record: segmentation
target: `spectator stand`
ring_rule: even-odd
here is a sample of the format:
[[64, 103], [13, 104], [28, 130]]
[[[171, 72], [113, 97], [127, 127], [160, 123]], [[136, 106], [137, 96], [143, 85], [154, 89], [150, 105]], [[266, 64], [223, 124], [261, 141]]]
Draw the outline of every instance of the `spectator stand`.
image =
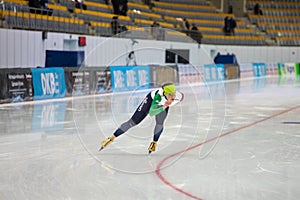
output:
[[[222, 36], [224, 36], [223, 28], [224, 26], [224, 17], [230, 17], [234, 18], [234, 15], [232, 14], [219, 13], [215, 7], [206, 1], [195, 1], [189, 0], [190, 1], [177, 0], [175, 1], [163, 0], [160, 1], [155, 1], [154, 4], [155, 6], [151, 9], [156, 13], [162, 15], [166, 21], [173, 24], [179, 30], [185, 33], [190, 30], [186, 30], [181, 25], [184, 18], [188, 20], [190, 24], [194, 24], [198, 29], [202, 35], [203, 39], [202, 38], [201, 43], [210, 43], [216, 41], [220, 44], [227, 44], [231, 42], [235, 44], [248, 44], [257, 45], [266, 44], [260, 40], [264, 40], [264, 37], [256, 37], [251, 28], [248, 28], [245, 21], [237, 21], [237, 26], [235, 29], [235, 35], [238, 37], [231, 37], [230, 39]], [[245, 41], [241, 40], [245, 39]]]
[[[267, 0], [260, 1], [254, 0], [247, 0], [248, 18], [251, 24], [249, 26], [247, 21], [237, 20], [237, 25], [234, 35], [224, 36], [223, 30], [224, 24], [224, 19], [226, 16], [236, 18], [233, 14], [219, 13], [210, 1], [202, 0], [167, 0], [153, 1], [148, 4], [140, 4], [136, 1], [130, 0], [128, 3], [128, 9], [127, 16], [118, 15], [118, 22], [122, 31], [117, 31], [124, 33], [119, 37], [130, 37], [134, 34], [137, 38], [152, 39], [160, 39], [175, 40], [191, 34], [180, 25], [185, 17], [191, 25], [194, 24], [203, 37], [201, 43], [215, 44], [254, 45], [272, 45], [295, 46], [299, 45], [300, 31], [300, 5], [298, 0], [277, 0], [279, 1]], [[70, 0], [61, 0], [59, 1], [49, 0], [47, 8], [33, 8], [28, 6], [28, 1], [22, 0], [5, 0], [1, 5], [0, 15], [2, 19], [0, 25], [1, 27], [31, 30], [50, 31], [83, 34], [91, 34], [99, 36], [112, 36], [111, 25], [112, 18], [114, 17], [112, 4], [103, 0], [92, 0], [84, 1], [84, 6], [80, 6], [76, 8], [76, 3]], [[149, 37], [148, 28], [155, 24], [159, 24], [158, 31], [163, 27], [166, 31], [159, 34], [159, 37]], [[254, 13], [253, 10], [257, 2], [261, 12]], [[126, 35], [124, 30], [128, 30]], [[181, 31], [183, 34], [177, 32], [175, 31]]]
[[[247, 0], [247, 8], [249, 11], [248, 17], [252, 24], [256, 25], [259, 30], [260, 31], [266, 34], [267, 37], [272, 41], [274, 45], [287, 46], [298, 46], [300, 42], [300, 27], [299, 29], [300, 21], [300, 6], [299, 1], [295, 0], [280, 0], [276, 1], [268, 0], [261, 1]], [[254, 8], [258, 3], [261, 10], [260, 13], [255, 12]]]
[[[3, 8], [2, 13], [2, 17], [4, 20], [3, 27], [8, 28], [13, 28], [31, 30], [49, 31], [58, 32], [67, 32], [72, 33], [87, 34], [87, 28], [83, 20], [79, 20], [71, 17], [66, 7], [49, 3], [48, 5], [48, 9], [41, 9], [37, 8], [29, 7], [27, 1], [17, 0], [7, 0], [10, 2], [5, 2]], [[51, 9], [51, 12], [48, 11]]]

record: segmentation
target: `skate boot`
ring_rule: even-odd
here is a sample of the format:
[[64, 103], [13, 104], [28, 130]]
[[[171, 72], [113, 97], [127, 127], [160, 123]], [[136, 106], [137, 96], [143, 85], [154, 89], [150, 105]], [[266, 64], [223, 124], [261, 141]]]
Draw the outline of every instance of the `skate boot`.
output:
[[157, 142], [153, 141], [152, 141], [148, 149], [149, 150], [149, 154], [155, 151], [157, 144]]
[[100, 151], [108, 145], [113, 142], [114, 138], [112, 137], [108, 137], [106, 140], [102, 141], [101, 146], [99, 150]]

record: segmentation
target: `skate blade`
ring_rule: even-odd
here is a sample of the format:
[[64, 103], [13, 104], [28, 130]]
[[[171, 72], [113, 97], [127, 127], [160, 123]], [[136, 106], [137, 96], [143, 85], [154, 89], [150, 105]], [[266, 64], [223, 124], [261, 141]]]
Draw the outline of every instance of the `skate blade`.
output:
[[101, 146], [98, 150], [99, 151], [103, 150], [105, 148]]

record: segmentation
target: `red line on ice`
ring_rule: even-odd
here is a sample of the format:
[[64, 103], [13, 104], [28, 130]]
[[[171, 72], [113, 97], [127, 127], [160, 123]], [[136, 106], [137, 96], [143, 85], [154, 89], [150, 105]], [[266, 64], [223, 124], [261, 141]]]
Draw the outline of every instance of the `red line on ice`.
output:
[[166, 161], [171, 158], [175, 156], [191, 150], [201, 146], [217, 139], [236, 132], [240, 130], [248, 128], [257, 124], [268, 120], [274, 118], [278, 116], [296, 109], [300, 108], [300, 105], [293, 107], [282, 111], [270, 116], [254, 122], [240, 127], [230, 131], [224, 133], [220, 135], [209, 139], [205, 141], [195, 145], [188, 148], [175, 153], [168, 156], [163, 159], [158, 165], [155, 172], [156, 172], [156, 175], [167, 185], [177, 191], [185, 195], [194, 199], [200, 200], [204, 200], [201, 198], [196, 196], [177, 187], [171, 183], [163, 176], [161, 172], [161, 168]]

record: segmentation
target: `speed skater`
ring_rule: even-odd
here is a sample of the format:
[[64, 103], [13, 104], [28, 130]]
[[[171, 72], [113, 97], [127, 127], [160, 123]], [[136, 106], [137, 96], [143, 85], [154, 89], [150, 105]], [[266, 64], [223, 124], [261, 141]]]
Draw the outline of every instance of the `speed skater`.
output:
[[153, 140], [150, 144], [148, 150], [149, 154], [155, 151], [158, 141], [163, 131], [164, 127], [164, 122], [168, 114], [169, 108], [170, 106], [174, 105], [183, 99], [183, 94], [177, 91], [175, 85], [172, 83], [166, 83], [160, 88], [149, 92], [140, 104], [130, 119], [122, 124], [112, 135], [102, 142], [99, 150], [101, 150], [114, 141], [115, 138], [118, 137], [129, 130], [131, 128], [139, 124], [149, 113], [150, 117], [155, 116], [155, 122], [156, 122], [154, 130]]

